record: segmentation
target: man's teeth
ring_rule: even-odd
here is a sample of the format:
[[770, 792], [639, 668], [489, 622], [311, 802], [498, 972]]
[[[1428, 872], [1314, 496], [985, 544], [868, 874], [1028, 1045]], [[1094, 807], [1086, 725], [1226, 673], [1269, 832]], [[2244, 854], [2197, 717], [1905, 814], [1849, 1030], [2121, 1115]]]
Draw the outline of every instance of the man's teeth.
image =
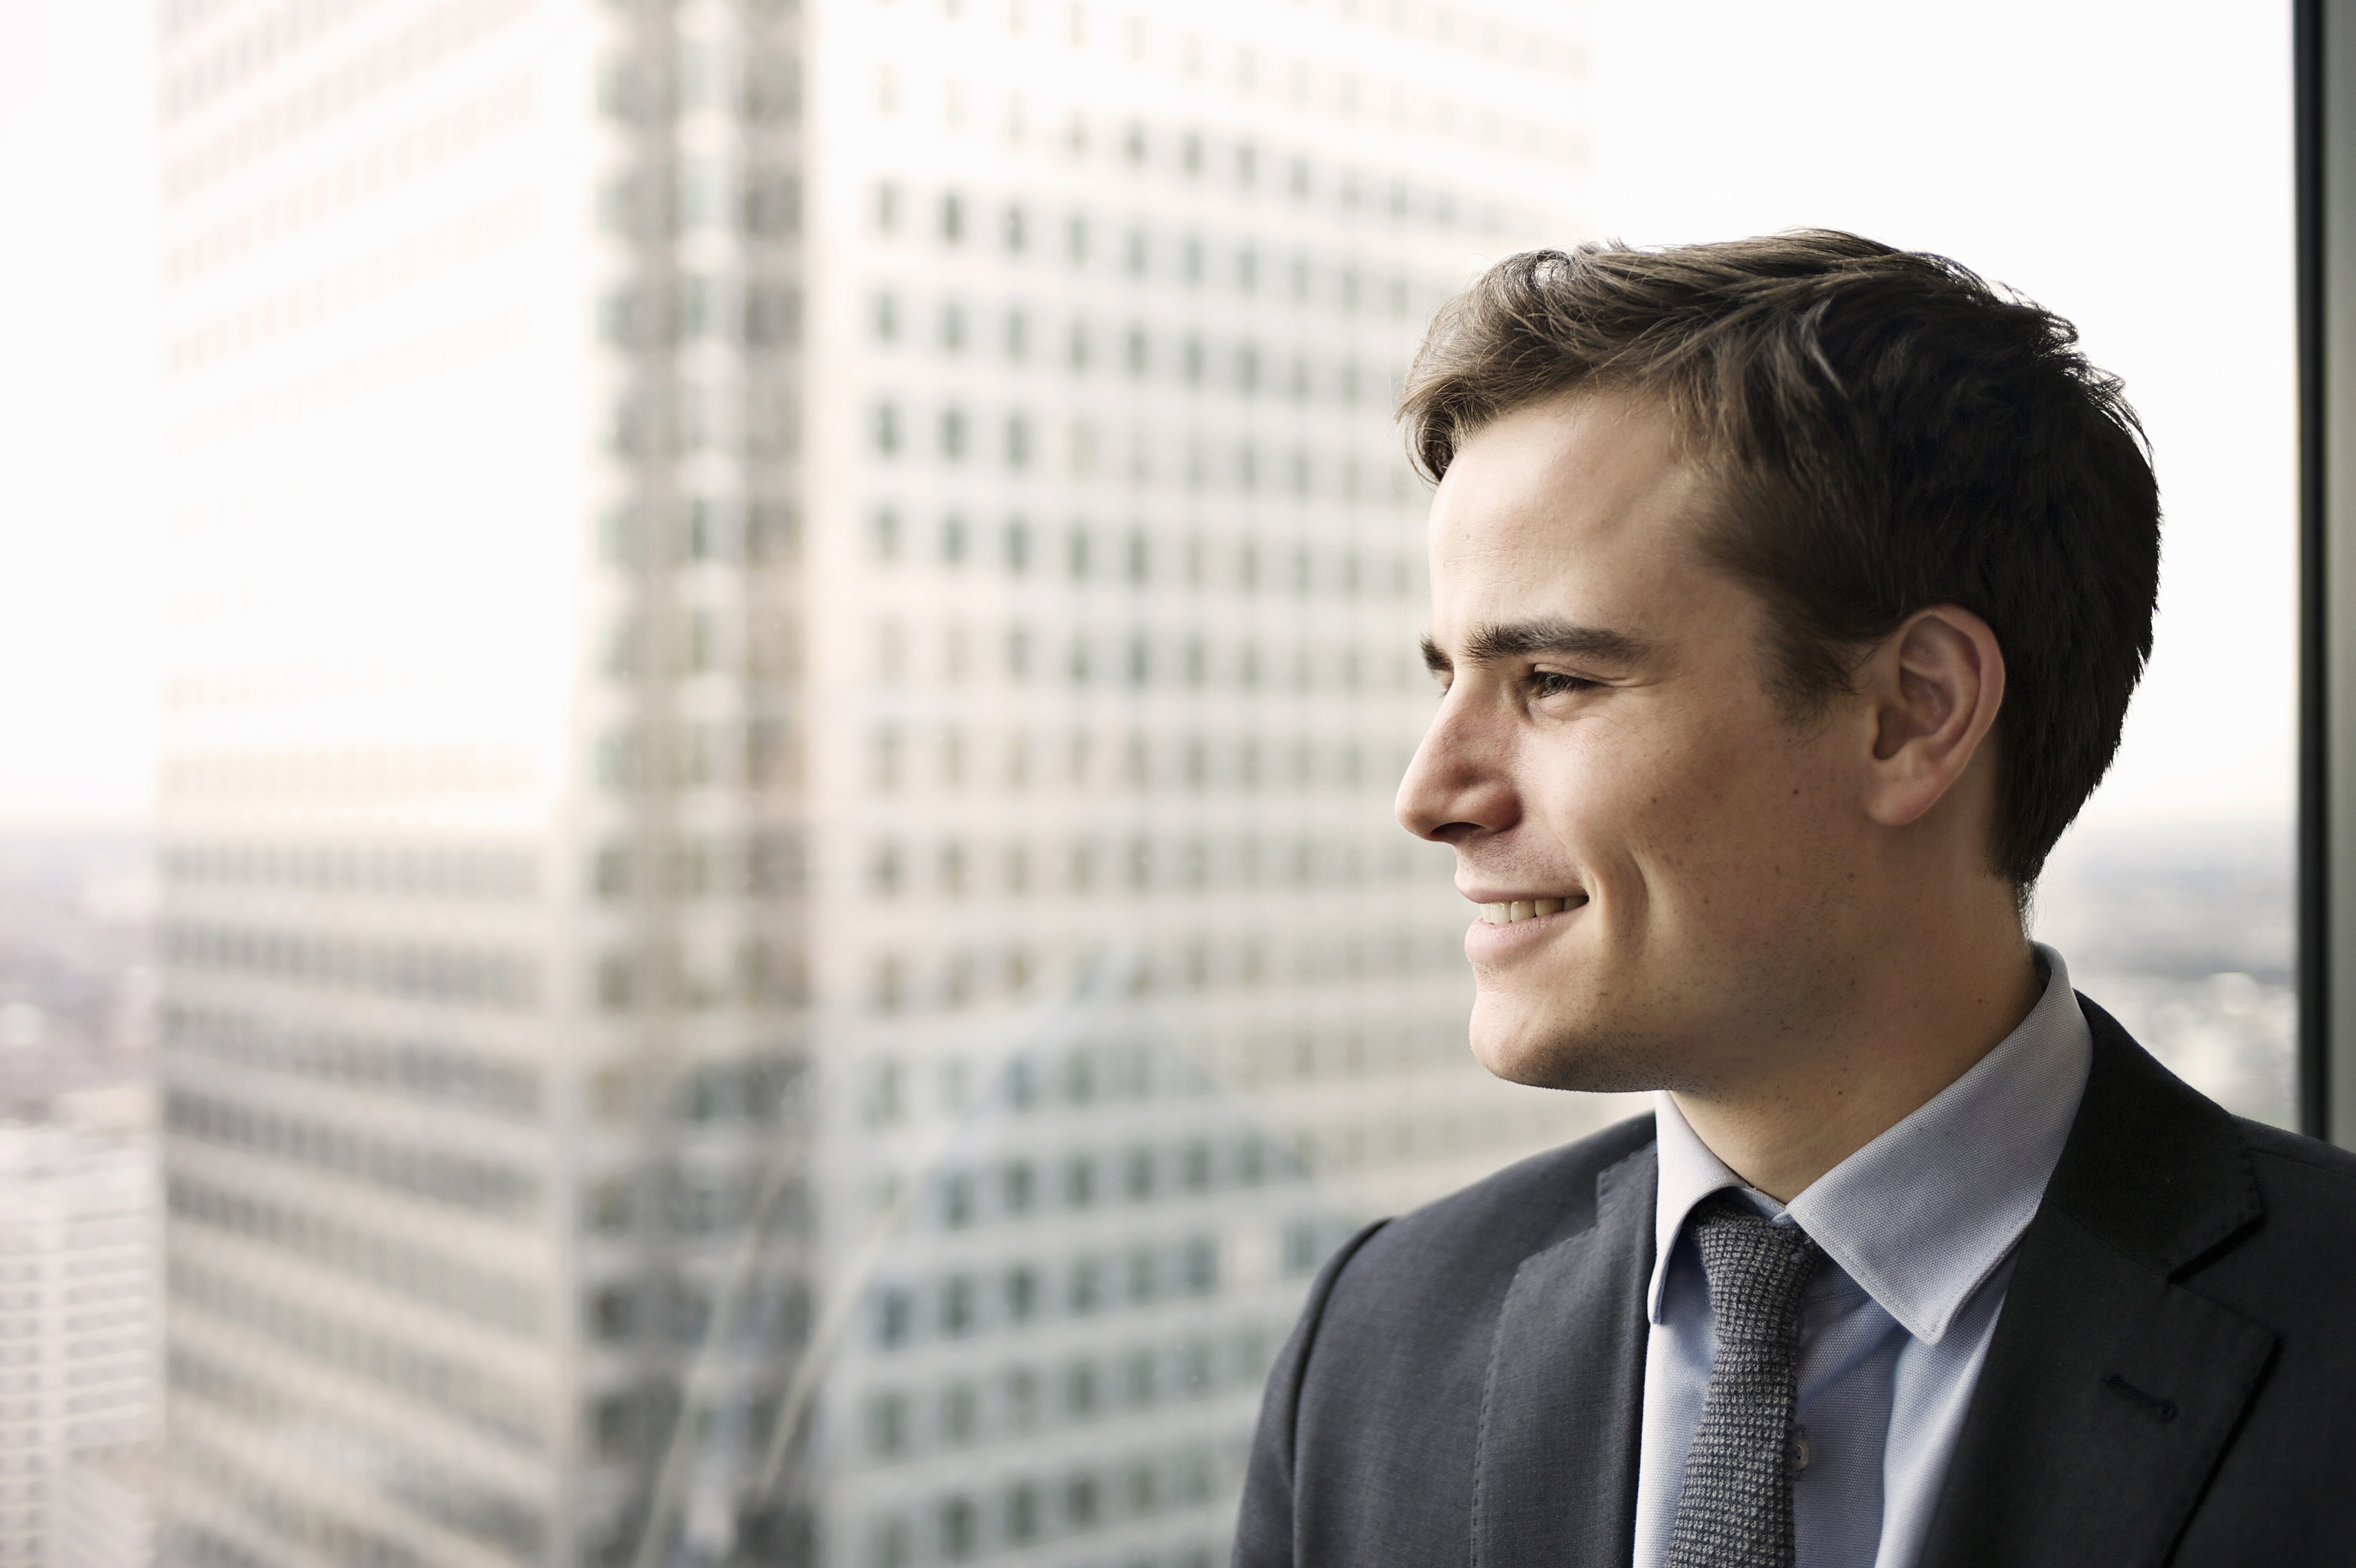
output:
[[1493, 903], [1481, 906], [1481, 917], [1483, 922], [1493, 925], [1505, 925], [1533, 918], [1557, 913], [1575, 903], [1581, 903], [1583, 899], [1542, 898], [1507, 903]]

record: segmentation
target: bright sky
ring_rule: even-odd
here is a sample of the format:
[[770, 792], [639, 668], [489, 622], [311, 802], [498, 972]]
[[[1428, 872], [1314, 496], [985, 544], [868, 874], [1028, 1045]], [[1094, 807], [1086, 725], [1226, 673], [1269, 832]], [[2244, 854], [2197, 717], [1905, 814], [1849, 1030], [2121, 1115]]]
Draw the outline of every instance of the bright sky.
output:
[[138, 816], [149, 798], [157, 647], [155, 546], [160, 536], [152, 459], [155, 444], [148, 38], [145, 0], [0, 0], [0, 821], [120, 822]]
[[[2170, 521], [2158, 649], [2120, 765], [2089, 815], [2095, 822], [2286, 813], [2291, 779], [2295, 523], [2287, 5], [2197, 5], [2186, 0], [1987, 0], [1968, 8], [1858, 0], [1593, 0], [1601, 95], [1596, 227], [1637, 242], [1712, 238], [1802, 224], [1839, 226], [1948, 254], [2076, 319], [2095, 361], [2123, 375], [2152, 433]], [[132, 818], [147, 800], [155, 660], [154, 430], [147, 44], [144, 0], [0, 0], [0, 820]]]

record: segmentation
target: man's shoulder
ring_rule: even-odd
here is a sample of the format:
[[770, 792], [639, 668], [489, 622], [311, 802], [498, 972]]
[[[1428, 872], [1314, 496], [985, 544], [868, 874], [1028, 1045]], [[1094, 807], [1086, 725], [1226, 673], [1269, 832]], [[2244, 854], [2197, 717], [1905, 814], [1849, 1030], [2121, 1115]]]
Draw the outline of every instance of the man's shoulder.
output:
[[1508, 1282], [1523, 1260], [1594, 1224], [1599, 1176], [1633, 1156], [1649, 1154], [1655, 1133], [1650, 1112], [1612, 1125], [1580, 1140], [1528, 1157], [1424, 1207], [1388, 1221], [1366, 1240], [1346, 1266], [1346, 1283], [1392, 1290], [1419, 1279], [1455, 1294], [1483, 1277]]
[[2201, 1258], [2205, 1264], [2233, 1252], [2272, 1253], [2295, 1235], [2320, 1241], [2330, 1232], [2329, 1251], [2356, 1256], [2356, 1154], [2231, 1112], [2180, 1079], [2142, 1047], [2105, 1010], [2082, 995], [2080, 1000], [2092, 1030], [2094, 1049], [2087, 1090], [2047, 1197], [2112, 1240], [2173, 1271]]
[[[1480, 1511], [1475, 1480], [1498, 1461], [1487, 1427], [1492, 1371], [1524, 1262], [1585, 1231], [1649, 1244], [1652, 1205], [1643, 1201], [1642, 1238], [1633, 1235], [1635, 1198], [1649, 1188], [1652, 1118], [1644, 1115], [1520, 1162], [1424, 1208], [1369, 1229], [1328, 1263], [1271, 1378], [1242, 1511], [1238, 1563], [1462, 1563]], [[1620, 1333], [1626, 1313], [1577, 1319], [1542, 1337], [1554, 1365], [1591, 1372], [1601, 1367], [1627, 1382], [1640, 1375], [1642, 1343]], [[1643, 1289], [1627, 1260], [1642, 1249], [1630, 1244], [1601, 1263], [1600, 1294], [1633, 1303]], [[1574, 1309], [1561, 1292], [1530, 1292], [1556, 1313]], [[1543, 1463], [1558, 1468], [1575, 1442]], [[1599, 1189], [1609, 1196], [1599, 1224]]]
[[2048, 1193], [2049, 1204], [2145, 1264], [2295, 1341], [2293, 1358], [2345, 1337], [2338, 1321], [2356, 1287], [2356, 1154], [2258, 1122], [2235, 1116], [2169, 1072], [2098, 1007], [2087, 1006], [2095, 1048], [2094, 1068], [2071, 1143]]
[[2253, 1153], [2316, 1171], [2327, 1183], [2356, 1191], [2356, 1153], [2351, 1151], [2265, 1122], [2239, 1117], [2234, 1118]]
[[2321, 1221], [2347, 1236], [2350, 1249], [2356, 1251], [2356, 1153], [2256, 1121], [2235, 1119], [2251, 1158], [2269, 1214]]

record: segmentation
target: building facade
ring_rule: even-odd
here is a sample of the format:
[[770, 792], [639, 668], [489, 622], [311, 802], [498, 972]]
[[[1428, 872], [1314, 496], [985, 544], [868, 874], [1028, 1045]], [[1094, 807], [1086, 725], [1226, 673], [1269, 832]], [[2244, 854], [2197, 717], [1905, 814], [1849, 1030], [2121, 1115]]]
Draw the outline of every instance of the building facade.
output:
[[83, 1535], [70, 1517], [81, 1474], [154, 1440], [156, 1406], [155, 1169], [152, 1139], [142, 1133], [88, 1129], [63, 1123], [0, 1126], [0, 1563], [19, 1568], [145, 1568], [136, 1536], [102, 1558], [80, 1550]]
[[1398, 832], [1387, 802], [1430, 697], [1417, 660], [1423, 503], [1387, 414], [1420, 325], [1486, 258], [1577, 236], [1584, 57], [1560, 5], [1315, 3], [1162, 8], [1020, 1], [173, 0], [163, 8], [160, 97], [174, 552], [162, 804], [171, 1410], [166, 1550], [188, 1563], [1206, 1563], [1220, 1559], [1258, 1385], [1314, 1264], [1354, 1221], [1419, 1201], [1592, 1123], [1604, 1110], [1488, 1081], [1462, 1050], [1463, 976], [1445, 854]]

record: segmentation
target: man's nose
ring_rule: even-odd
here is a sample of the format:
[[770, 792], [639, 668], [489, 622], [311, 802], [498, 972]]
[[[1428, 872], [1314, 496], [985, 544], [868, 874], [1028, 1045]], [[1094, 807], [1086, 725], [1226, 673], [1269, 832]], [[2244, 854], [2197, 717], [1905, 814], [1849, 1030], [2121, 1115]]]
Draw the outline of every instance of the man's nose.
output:
[[1517, 794], [1511, 784], [1511, 743], [1481, 725], [1476, 705], [1452, 692], [1442, 703], [1409, 765], [1396, 799], [1395, 814], [1403, 827], [1420, 838], [1451, 844], [1511, 827], [1518, 816]]

